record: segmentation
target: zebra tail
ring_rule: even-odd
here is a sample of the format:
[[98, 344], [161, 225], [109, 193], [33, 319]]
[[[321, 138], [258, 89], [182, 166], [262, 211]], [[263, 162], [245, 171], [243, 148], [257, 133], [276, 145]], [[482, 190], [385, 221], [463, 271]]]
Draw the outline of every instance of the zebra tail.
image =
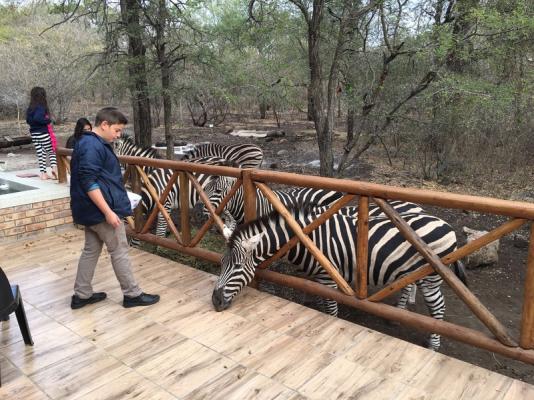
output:
[[467, 276], [465, 267], [463, 263], [459, 260], [455, 262], [454, 263], [454, 272], [457, 277], [467, 286], [468, 286]]

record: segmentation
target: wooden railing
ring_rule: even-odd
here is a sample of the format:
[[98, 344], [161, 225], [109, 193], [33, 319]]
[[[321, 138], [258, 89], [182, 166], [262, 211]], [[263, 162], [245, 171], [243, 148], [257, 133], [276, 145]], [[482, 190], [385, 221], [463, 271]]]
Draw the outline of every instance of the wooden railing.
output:
[[[534, 268], [534, 244], [533, 235], [534, 205], [529, 203], [416, 189], [402, 188], [357, 181], [252, 169], [242, 169], [184, 162], [123, 156], [119, 160], [128, 166], [125, 174], [132, 182], [132, 188], [139, 192], [141, 183], [145, 185], [157, 204], [143, 223], [141, 214], [136, 210], [135, 226], [128, 229], [129, 234], [142, 240], [216, 263], [220, 262], [220, 254], [201, 248], [199, 244], [207, 231], [214, 223], [222, 233], [223, 223], [219, 215], [239, 187], [243, 185], [246, 221], [255, 219], [256, 187], [260, 190], [295, 232], [295, 236], [274, 255], [259, 266], [256, 274], [258, 278], [298, 289], [305, 292], [331, 299], [343, 304], [426, 331], [439, 334], [534, 365]], [[525, 223], [530, 223], [530, 238], [519, 341], [515, 339], [498, 320], [454, 274], [447, 265], [518, 229]], [[511, 217], [507, 222], [442, 258], [437, 257], [385, 200], [401, 200], [442, 207], [468, 210]], [[424, 258], [428, 264], [369, 295], [367, 287], [368, 209], [370, 201], [376, 203]], [[494, 336], [489, 336], [482, 332], [381, 303], [388, 296], [434, 272], [440, 274], [444, 280]], [[308, 235], [342, 207], [357, 198], [359, 206], [357, 228], [357, 263], [354, 286], [350, 286], [310, 239]], [[335, 190], [346, 194], [308, 226], [301, 228], [273, 193], [268, 184], [277, 184]], [[306, 246], [316, 259], [338, 284], [339, 290], [335, 290], [309, 280], [270, 271], [265, 269], [299, 242]], [[238, 181], [216, 210], [210, 203], [195, 177], [199, 173], [235, 177]], [[188, 180], [192, 182], [211, 215], [194, 237], [190, 237]], [[177, 228], [163, 207], [170, 190], [179, 179], [180, 185], [180, 204], [187, 206], [181, 208], [181, 228]], [[150, 186], [144, 167], [167, 168], [174, 172], [165, 190], [158, 196], [157, 191]], [[165, 216], [175, 239], [161, 238], [148, 232], [159, 211]], [[58, 152], [60, 181], [66, 179], [66, 158], [72, 151], [60, 148]]]

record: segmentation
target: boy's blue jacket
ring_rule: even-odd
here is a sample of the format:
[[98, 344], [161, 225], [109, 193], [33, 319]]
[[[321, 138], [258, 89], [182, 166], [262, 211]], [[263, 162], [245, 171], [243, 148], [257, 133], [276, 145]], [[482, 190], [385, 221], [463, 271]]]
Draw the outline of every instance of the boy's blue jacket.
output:
[[92, 132], [85, 132], [76, 143], [71, 160], [71, 184], [70, 188], [72, 217], [75, 223], [87, 226], [94, 225], [105, 221], [105, 216], [92, 201], [87, 194], [92, 189], [99, 188], [108, 205], [120, 217], [132, 216], [131, 204], [124, 187], [119, 160], [113, 151], [111, 144]]
[[30, 133], [37, 133], [48, 132], [47, 126], [51, 121], [47, 115], [44, 107], [39, 105], [34, 108], [35, 109], [28, 108], [26, 114], [26, 121], [30, 127]]

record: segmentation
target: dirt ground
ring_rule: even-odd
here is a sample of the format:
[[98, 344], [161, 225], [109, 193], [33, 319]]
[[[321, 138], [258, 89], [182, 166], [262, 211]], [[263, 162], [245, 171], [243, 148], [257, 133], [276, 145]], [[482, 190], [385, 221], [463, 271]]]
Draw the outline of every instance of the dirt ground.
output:
[[[223, 126], [212, 128], [178, 128], [174, 130], [176, 142], [180, 142], [255, 143], [264, 150], [265, 156], [262, 168], [317, 175], [317, 150], [312, 122], [301, 121], [283, 126], [284, 136], [273, 138], [241, 138], [226, 134], [231, 129], [248, 129], [271, 130], [277, 129], [271, 121], [251, 120], [241, 121], [237, 119]], [[528, 231], [524, 228], [515, 235], [508, 235], [500, 241], [499, 264], [468, 270], [469, 286], [474, 293], [509, 331], [513, 337], [518, 338], [520, 325], [527, 252]], [[405, 170], [400, 163], [391, 167], [382, 158], [379, 150], [372, 150], [348, 170], [350, 178], [384, 184], [431, 189], [458, 193], [509, 198], [506, 191], [489, 182], [482, 188], [466, 187], [458, 184], [447, 186], [420, 180]], [[440, 352], [503, 374], [534, 384], [534, 366], [519, 362], [442, 337], [442, 345]], [[466, 239], [461, 227], [490, 230], [505, 222], [505, 218], [458, 210], [426, 207], [427, 211], [442, 218], [451, 224], [456, 231], [460, 245], [464, 244]], [[377, 317], [346, 307], [340, 307], [340, 317], [417, 344], [422, 344], [426, 334], [407, 327], [395, 325]], [[445, 319], [463, 326], [487, 332], [485, 328], [444, 283], [443, 287], [447, 306]], [[23, 148], [0, 149], [0, 160], [8, 160], [8, 169], [35, 168], [37, 164], [31, 145]], [[263, 283], [262, 288], [274, 294], [300, 302], [311, 307], [315, 307], [314, 299], [291, 290]], [[59, 143], [63, 145], [73, 129], [73, 122], [56, 128]], [[0, 136], [12, 133], [18, 127], [14, 121], [0, 121]], [[154, 142], [163, 140], [163, 128], [155, 128], [153, 135]], [[420, 295], [414, 310], [427, 314]], [[336, 136], [336, 146], [340, 148], [343, 142], [341, 133]], [[280, 263], [276, 268], [283, 271], [290, 271], [291, 267]], [[387, 303], [394, 304], [394, 298]]]

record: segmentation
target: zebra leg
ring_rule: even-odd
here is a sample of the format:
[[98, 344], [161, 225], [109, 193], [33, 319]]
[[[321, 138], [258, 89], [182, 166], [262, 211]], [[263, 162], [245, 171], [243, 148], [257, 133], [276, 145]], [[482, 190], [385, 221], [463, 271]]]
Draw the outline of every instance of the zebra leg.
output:
[[133, 247], [139, 247], [141, 242], [140, 241], [140, 240], [134, 237], [129, 237], [128, 240], [129, 245]]
[[157, 218], [156, 235], [156, 236], [164, 238], [166, 237], [167, 229], [167, 222], [164, 217], [161, 213], [159, 213]]
[[[431, 275], [417, 282], [417, 284], [423, 295], [425, 303], [428, 308], [430, 315], [437, 320], [443, 320], [445, 311], [445, 301], [440, 288], [442, 283], [442, 278], [437, 274], [435, 275]], [[440, 334], [431, 333], [427, 340], [426, 347], [436, 351], [440, 348]]]
[[411, 305], [415, 304], [416, 286], [415, 284], [410, 284], [406, 286], [401, 290], [401, 294], [397, 302], [396, 306], [399, 308], [403, 309], [407, 309], [407, 305]]
[[[167, 233], [167, 230], [168, 226], [167, 221], [161, 212], [158, 213], [156, 232], [156, 235], [159, 237], [165, 238]], [[164, 205], [164, 207], [168, 215], [171, 215], [171, 206], [169, 202], [167, 201]]]
[[408, 300], [408, 304], [413, 305], [416, 303], [417, 285], [413, 284], [410, 285], [412, 289], [411, 288], [410, 294]]
[[[318, 304], [320, 310], [325, 313], [333, 316], [337, 318], [338, 312], [338, 304], [335, 300], [327, 299], [319, 297]], [[337, 285], [328, 274], [324, 273], [325, 274], [319, 274], [313, 278], [318, 283], [325, 285], [329, 287], [337, 290]]]

